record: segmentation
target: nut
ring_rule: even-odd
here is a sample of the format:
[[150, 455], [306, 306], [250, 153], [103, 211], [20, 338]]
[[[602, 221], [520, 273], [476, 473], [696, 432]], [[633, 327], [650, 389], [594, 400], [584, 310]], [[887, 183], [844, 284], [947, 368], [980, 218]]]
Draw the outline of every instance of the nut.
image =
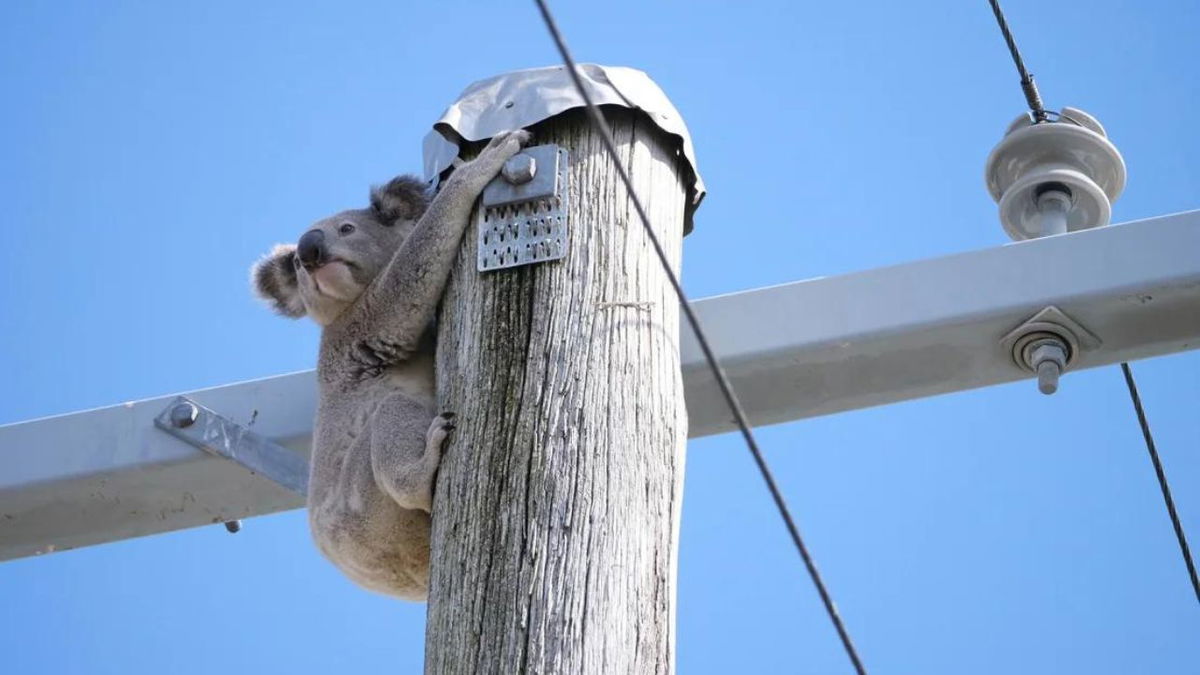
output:
[[504, 165], [501, 172], [506, 181], [514, 185], [519, 185], [530, 182], [534, 177], [536, 173], [536, 163], [533, 157], [525, 153], [521, 153], [509, 159]]
[[173, 407], [170, 413], [170, 423], [176, 428], [185, 428], [191, 426], [198, 419], [199, 410], [193, 403], [184, 401], [178, 404]]

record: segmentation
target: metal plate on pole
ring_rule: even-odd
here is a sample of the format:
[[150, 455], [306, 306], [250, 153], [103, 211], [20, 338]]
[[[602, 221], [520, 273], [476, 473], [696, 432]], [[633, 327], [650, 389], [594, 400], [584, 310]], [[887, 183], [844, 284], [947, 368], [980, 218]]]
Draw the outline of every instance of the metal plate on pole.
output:
[[535, 170], [527, 182], [514, 184], [504, 176], [498, 176], [485, 188], [478, 217], [478, 270], [482, 272], [560, 259], [566, 255], [568, 240], [568, 221], [569, 193], [567, 186], [568, 152], [555, 145], [543, 145], [526, 149], [513, 160], [530, 159]]

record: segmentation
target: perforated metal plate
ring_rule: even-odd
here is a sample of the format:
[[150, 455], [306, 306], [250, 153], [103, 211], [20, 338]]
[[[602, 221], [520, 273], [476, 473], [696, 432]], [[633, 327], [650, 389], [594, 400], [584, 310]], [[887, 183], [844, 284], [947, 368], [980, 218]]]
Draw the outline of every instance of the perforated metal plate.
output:
[[534, 180], [520, 186], [512, 186], [500, 175], [485, 189], [478, 218], [478, 270], [482, 272], [560, 259], [566, 255], [568, 240], [568, 196], [567, 185], [568, 153], [554, 144], [529, 148], [524, 151], [534, 157], [538, 166]]

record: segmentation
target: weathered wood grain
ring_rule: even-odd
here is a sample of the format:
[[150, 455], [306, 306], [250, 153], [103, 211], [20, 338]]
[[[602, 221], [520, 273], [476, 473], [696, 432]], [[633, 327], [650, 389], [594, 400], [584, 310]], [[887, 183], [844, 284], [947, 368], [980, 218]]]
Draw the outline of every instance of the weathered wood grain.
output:
[[[439, 325], [438, 388], [442, 408], [458, 413], [458, 428], [443, 460], [436, 487], [426, 648], [426, 673], [672, 673], [674, 658], [676, 560], [687, 423], [679, 368], [678, 305], [618, 174], [580, 110], [535, 126], [535, 144], [556, 143], [570, 149], [570, 246], [565, 260], [481, 274], [476, 271], [475, 227], [468, 231], [443, 302]], [[684, 167], [673, 142], [639, 112], [608, 109], [617, 143], [657, 231], [678, 272], [685, 200]]]

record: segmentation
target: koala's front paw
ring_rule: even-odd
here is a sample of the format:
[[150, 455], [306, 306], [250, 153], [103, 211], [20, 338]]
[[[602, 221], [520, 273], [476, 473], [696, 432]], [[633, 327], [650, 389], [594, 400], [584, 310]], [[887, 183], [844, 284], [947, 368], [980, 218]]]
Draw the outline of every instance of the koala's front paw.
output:
[[455, 173], [462, 175], [463, 184], [472, 192], [470, 199], [474, 199], [478, 191], [482, 191], [486, 183], [498, 175], [506, 161], [518, 153], [522, 147], [530, 142], [532, 135], [527, 131], [520, 129], [496, 134], [476, 158]]
[[480, 156], [486, 156], [497, 163], [502, 164], [517, 153], [532, 140], [532, 134], [523, 128], [498, 134], [491, 139]]
[[489, 142], [487, 148], [489, 149], [496, 148], [511, 149], [514, 154], [521, 148], [528, 144], [532, 138], [532, 134], [528, 131], [523, 129], [518, 129], [497, 134]]
[[450, 432], [457, 428], [453, 421], [457, 414], [450, 412], [444, 412], [433, 419], [427, 432], [426, 441], [426, 454], [439, 459]]

